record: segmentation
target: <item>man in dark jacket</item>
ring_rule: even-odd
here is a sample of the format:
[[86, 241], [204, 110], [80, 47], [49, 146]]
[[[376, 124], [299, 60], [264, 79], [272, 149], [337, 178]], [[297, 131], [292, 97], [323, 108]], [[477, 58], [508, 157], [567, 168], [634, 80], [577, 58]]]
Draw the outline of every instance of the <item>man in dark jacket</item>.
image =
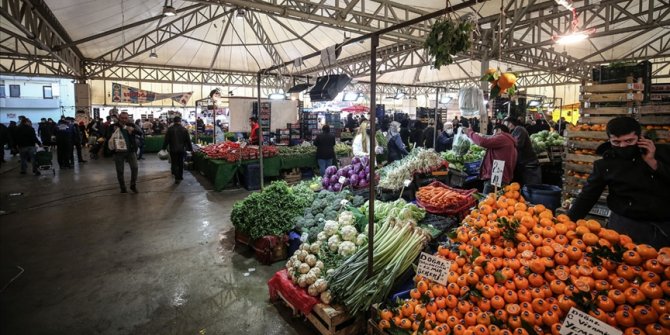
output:
[[316, 155], [317, 161], [320, 171], [321, 176], [323, 176], [327, 167], [334, 165], [335, 154], [334, 147], [336, 143], [336, 140], [334, 135], [330, 133], [330, 129], [329, 125], [324, 125], [322, 128], [322, 132], [318, 135], [314, 141], [314, 145], [316, 146]]
[[0, 123], [0, 164], [6, 162], [4, 158], [5, 152], [5, 146], [9, 141], [9, 132], [6, 126], [2, 123]]
[[45, 147], [45, 150], [49, 150], [49, 149], [52, 144], [52, 137], [56, 134], [54, 133], [55, 127], [53, 121], [49, 122], [46, 118], [42, 118], [40, 123], [38, 125], [38, 135], [42, 142]]
[[573, 221], [584, 218], [599, 199], [604, 189], [608, 188], [607, 204], [611, 212], [608, 227], [620, 233], [629, 235], [635, 243], [649, 244], [657, 248], [670, 245], [670, 211], [668, 211], [670, 182], [670, 145], [654, 144], [651, 140], [641, 137], [641, 125], [631, 117], [618, 117], [609, 121], [606, 128], [609, 141], [598, 148], [597, 152], [602, 154], [603, 158], [594, 162], [592, 172], [580, 193], [573, 203], [568, 214]]
[[541, 170], [537, 156], [532, 147], [532, 144], [527, 131], [518, 119], [513, 117], [509, 117], [504, 120], [504, 124], [511, 130], [511, 135], [517, 140], [517, 162], [514, 175], [514, 181], [516, 181], [523, 185], [542, 184], [542, 177]]
[[418, 147], [423, 146], [424, 142], [423, 132], [424, 130], [424, 126], [422, 122], [418, 120], [415, 122], [410, 134], [410, 140], [409, 138], [410, 143], [414, 145], [414, 147]]
[[428, 125], [423, 132], [423, 147], [427, 149], [433, 148], [434, 144], [435, 128], [432, 123], [429, 123]]
[[55, 133], [56, 135], [57, 157], [58, 164], [60, 169], [65, 169], [72, 168], [72, 161], [74, 146], [74, 136], [73, 131], [65, 119], [60, 119]]
[[130, 119], [128, 112], [121, 112], [118, 116], [118, 122], [110, 125], [111, 134], [110, 137], [110, 141], [114, 143], [114, 133], [118, 130], [121, 137], [125, 145], [125, 150], [120, 149], [115, 143], [114, 157], [117, 176], [121, 191], [121, 193], [127, 193], [124, 177], [124, 162], [128, 162], [130, 167], [131, 173], [130, 190], [135, 193], [138, 193], [136, 183], [138, 175], [137, 150], [137, 138], [140, 134], [140, 131]]
[[169, 127], [166, 133], [163, 145], [163, 150], [169, 148], [171, 163], [171, 171], [175, 178], [175, 184], [179, 184], [183, 179], [184, 161], [187, 151], [192, 151], [192, 144], [188, 130], [181, 125], [181, 117], [175, 116], [173, 125]]
[[35, 160], [35, 156], [36, 150], [35, 146], [41, 143], [37, 137], [35, 130], [31, 125], [29, 119], [23, 118], [16, 131], [15, 144], [18, 148], [21, 160], [21, 174], [26, 174], [27, 166], [27, 161], [30, 160], [32, 166], [32, 170], [35, 175], [40, 175], [37, 164]]

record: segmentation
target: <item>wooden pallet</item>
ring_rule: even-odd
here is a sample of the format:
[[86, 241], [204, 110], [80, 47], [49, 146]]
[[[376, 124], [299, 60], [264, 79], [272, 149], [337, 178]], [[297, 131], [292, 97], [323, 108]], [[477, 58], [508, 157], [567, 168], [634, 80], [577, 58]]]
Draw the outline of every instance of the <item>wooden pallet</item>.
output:
[[350, 316], [341, 306], [333, 305], [316, 304], [311, 313], [305, 317], [308, 319], [321, 335], [357, 335], [363, 332], [365, 325], [365, 321], [361, 316], [355, 317]]
[[613, 83], [611, 84], [597, 84], [587, 85], [581, 86], [581, 93], [606, 93], [619, 92], [640, 91], [644, 90], [644, 83]]
[[632, 107], [627, 107], [607, 107], [585, 108], [581, 108], [580, 114], [586, 116], [592, 116], [590, 117], [601, 115], [618, 116], [627, 115], [631, 115], [636, 112], [636, 108]]
[[591, 117], [581, 116], [578, 121], [579, 123], [590, 124], [606, 124], [613, 118], [617, 116], [589, 116]]
[[657, 114], [666, 115], [670, 115], [670, 105], [647, 105], [639, 107], [638, 112], [641, 115], [645, 115], [650, 114], [654, 115]]
[[583, 94], [579, 96], [579, 101], [587, 101], [591, 103], [618, 102], [642, 102], [644, 99], [644, 93], [598, 93], [596, 94]]
[[670, 125], [670, 114], [668, 115], [640, 115], [639, 120], [640, 124], [645, 125]]

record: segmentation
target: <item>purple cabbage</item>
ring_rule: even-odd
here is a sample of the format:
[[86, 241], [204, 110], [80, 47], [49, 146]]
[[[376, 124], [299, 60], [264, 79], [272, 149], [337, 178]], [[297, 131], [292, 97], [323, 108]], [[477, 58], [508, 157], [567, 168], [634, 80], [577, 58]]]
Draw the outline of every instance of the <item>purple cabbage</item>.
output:
[[333, 188], [333, 192], [340, 192], [342, 189], [342, 185], [340, 183], [336, 183], [331, 187]]
[[366, 166], [364, 170], [366, 174], [369, 174], [370, 172], [370, 167], [368, 166]]
[[355, 171], [357, 173], [363, 168], [361, 164], [354, 164], [353, 167], [353, 171]]
[[330, 185], [334, 184], [338, 182], [339, 176], [335, 175], [332, 175], [330, 178], [329, 183]]
[[367, 187], [369, 184], [367, 180], [361, 180], [360, 182], [359, 180], [358, 187], [363, 188], [363, 187]]
[[327, 188], [329, 186], [330, 182], [328, 177], [323, 177], [322, 180], [322, 184], [323, 188]]
[[359, 179], [363, 179], [367, 177], [367, 175], [364, 171], [360, 171], [358, 174]]
[[356, 186], [354, 187], [358, 186], [359, 180], [360, 180], [357, 174], [353, 174], [350, 178], [350, 181], [351, 185]]
[[325, 171], [325, 175], [328, 176], [335, 174], [337, 171], [337, 167], [335, 166], [328, 166]]
[[356, 156], [354, 158], [353, 156], [352, 163], [353, 164], [359, 164], [360, 162], [360, 158]]

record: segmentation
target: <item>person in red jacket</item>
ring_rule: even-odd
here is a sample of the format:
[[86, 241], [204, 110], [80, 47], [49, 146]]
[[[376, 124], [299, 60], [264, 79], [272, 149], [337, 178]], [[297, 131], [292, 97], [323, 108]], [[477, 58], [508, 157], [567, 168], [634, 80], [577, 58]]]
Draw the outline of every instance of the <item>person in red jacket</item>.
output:
[[251, 117], [249, 118], [251, 129], [249, 140], [250, 144], [253, 145], [258, 145], [259, 143], [259, 128], [258, 119], [255, 117]]
[[486, 149], [486, 153], [483, 159], [480, 171], [480, 177], [484, 183], [483, 193], [487, 194], [493, 191], [491, 183], [492, 168], [494, 160], [500, 160], [505, 161], [505, 168], [503, 172], [502, 184], [507, 184], [511, 182], [513, 178], [517, 159], [516, 141], [513, 136], [509, 134], [509, 128], [502, 124], [494, 125], [493, 135], [489, 137], [482, 136], [475, 132], [469, 127], [466, 131], [466, 135], [476, 144]]

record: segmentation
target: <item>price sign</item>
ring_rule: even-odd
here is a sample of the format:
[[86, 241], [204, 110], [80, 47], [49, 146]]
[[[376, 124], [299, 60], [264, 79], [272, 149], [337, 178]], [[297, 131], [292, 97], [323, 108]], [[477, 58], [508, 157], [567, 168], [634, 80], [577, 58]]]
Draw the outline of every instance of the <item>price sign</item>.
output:
[[338, 180], [338, 181], [340, 184], [344, 184], [346, 180], [347, 179], [343, 176], [340, 176]]
[[491, 180], [491, 184], [497, 187], [501, 187], [502, 185], [503, 174], [505, 166], [505, 161], [499, 160], [494, 160], [493, 162]]
[[621, 331], [577, 309], [573, 307], [569, 311], [561, 327], [560, 332], [561, 335], [619, 335], [623, 334]]
[[447, 284], [447, 277], [449, 270], [451, 266], [451, 262], [441, 257], [434, 256], [427, 253], [421, 252], [419, 262], [417, 270], [417, 275], [420, 275], [433, 281], [446, 286]]
[[408, 179], [405, 179], [403, 183], [404, 187], [408, 187], [411, 183], [412, 181]]

